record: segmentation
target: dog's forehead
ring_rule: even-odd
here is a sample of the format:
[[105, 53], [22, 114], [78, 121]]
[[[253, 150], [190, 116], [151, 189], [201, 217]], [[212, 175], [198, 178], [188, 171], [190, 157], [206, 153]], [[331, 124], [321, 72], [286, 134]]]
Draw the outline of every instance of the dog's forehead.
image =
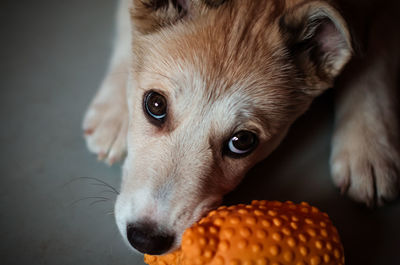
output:
[[282, 116], [296, 111], [297, 97], [294, 82], [294, 66], [290, 61], [279, 26], [279, 15], [283, 8], [279, 1], [266, 1], [263, 6], [258, 6], [261, 1], [247, 2], [248, 7], [240, 6], [240, 1], [232, 1], [238, 5], [210, 14], [207, 18], [175, 25], [140, 39], [134, 51], [138, 59], [135, 69], [139, 72], [146, 71], [155, 77], [168, 83], [165, 87], [173, 100], [174, 116], [180, 120], [197, 110], [197, 117], [203, 117], [209, 113], [209, 120], [222, 120], [230, 127], [240, 117], [251, 117], [260, 119], [269, 118], [273, 120], [286, 120]]
[[[229, 82], [236, 82], [236, 80], [255, 72], [264, 74], [268, 73], [271, 66], [278, 67], [283, 63], [281, 59], [286, 57], [285, 43], [279, 24], [279, 17], [283, 11], [285, 1], [275, 0], [268, 1], [231, 1], [217, 10], [210, 9], [202, 16], [179, 22], [171, 26], [163, 28], [155, 33], [138, 37], [133, 48], [137, 59], [137, 69], [148, 63], [156, 62], [161, 66], [173, 67], [171, 63], [185, 71], [188, 61], [209, 78], [209, 83], [216, 83], [215, 81], [225, 77], [225, 86], [218, 86], [219, 89], [231, 87]], [[216, 88], [211, 85], [210, 90]]]

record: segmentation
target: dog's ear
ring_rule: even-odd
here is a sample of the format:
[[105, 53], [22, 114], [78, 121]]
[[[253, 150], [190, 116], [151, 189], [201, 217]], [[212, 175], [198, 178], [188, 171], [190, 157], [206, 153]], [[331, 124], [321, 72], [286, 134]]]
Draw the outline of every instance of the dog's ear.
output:
[[227, 0], [133, 0], [134, 2], [131, 12], [131, 16], [136, 30], [143, 34], [147, 34], [156, 31], [161, 27], [173, 24], [177, 21], [182, 19], [189, 14], [193, 17], [195, 16], [197, 11], [201, 12], [208, 8], [215, 8], [223, 4]]
[[350, 34], [345, 21], [338, 11], [326, 2], [318, 1], [312, 1], [295, 6], [283, 15], [281, 19], [280, 24], [283, 34], [286, 39], [287, 46], [293, 60], [301, 72], [309, 89], [305, 92], [316, 96], [326, 89], [332, 86], [335, 78], [342, 70], [352, 56], [352, 47]]
[[147, 34], [153, 32], [166, 25], [172, 24], [185, 16], [187, 12], [187, 2], [190, 0], [134, 0], [132, 11], [131, 9], [131, 18], [132, 18], [135, 30], [143, 34]]
[[225, 0], [202, 0], [204, 3], [211, 7], [217, 7], [221, 5], [225, 2], [227, 1]]

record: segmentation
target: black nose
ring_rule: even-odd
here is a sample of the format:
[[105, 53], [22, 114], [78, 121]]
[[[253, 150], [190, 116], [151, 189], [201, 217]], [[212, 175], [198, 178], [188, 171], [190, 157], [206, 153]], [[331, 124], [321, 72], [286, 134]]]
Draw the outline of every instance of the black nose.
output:
[[130, 243], [134, 248], [140, 252], [147, 254], [156, 255], [160, 255], [166, 252], [171, 248], [174, 241], [174, 236], [167, 233], [158, 231], [155, 225], [149, 223], [141, 224], [129, 224], [127, 227], [127, 238]]

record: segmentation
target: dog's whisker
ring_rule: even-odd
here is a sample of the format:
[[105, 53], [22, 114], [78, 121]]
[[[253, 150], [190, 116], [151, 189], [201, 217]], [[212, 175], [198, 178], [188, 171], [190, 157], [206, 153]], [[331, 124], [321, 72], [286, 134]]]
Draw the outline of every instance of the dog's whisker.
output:
[[74, 201], [69, 205], [71, 206], [75, 205], [80, 202], [83, 201], [93, 199], [102, 200], [106, 200], [104, 201], [110, 200], [109, 198], [105, 197], [100, 197], [95, 196], [91, 197], [85, 197]]
[[99, 193], [108, 193], [115, 194], [115, 192], [111, 190], [104, 190]]
[[[117, 194], [119, 193], [117, 193], [112, 189], [110, 187], [103, 184], [97, 183], [91, 183], [91, 185], [95, 186], [99, 186], [107, 188], [108, 193], [109, 192], [113, 194], [119, 195]], [[101, 191], [101, 193], [104, 193], [106, 190], [102, 190], [104, 191]]]
[[89, 204], [91, 206], [92, 206], [98, 203], [110, 201], [108, 199], [106, 200], [97, 200]]
[[109, 188], [114, 192], [116, 193], [114, 194], [119, 194], [119, 193], [116, 188], [115, 188], [111, 185], [104, 181], [93, 177], [81, 177], [81, 179], [85, 179], [97, 181], [99, 183], [96, 184], [92, 184], [95, 185], [100, 185], [99, 182], [100, 183], [104, 185], [104, 186]]
[[64, 187], [76, 181], [84, 179], [88, 180], [92, 180], [98, 182], [97, 184], [91, 183], [93, 185], [98, 185], [102, 184], [104, 187], [108, 187], [111, 190], [116, 194], [119, 195], [119, 193], [116, 188], [115, 188], [111, 185], [104, 181], [93, 177], [77, 177], [79, 178], [75, 178], [69, 181], [64, 184], [63, 183], [63, 188]]

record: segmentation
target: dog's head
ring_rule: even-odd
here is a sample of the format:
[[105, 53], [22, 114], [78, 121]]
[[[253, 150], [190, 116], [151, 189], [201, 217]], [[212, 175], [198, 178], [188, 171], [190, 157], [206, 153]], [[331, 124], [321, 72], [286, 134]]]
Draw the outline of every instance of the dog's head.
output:
[[124, 165], [122, 187], [115, 206], [117, 225], [128, 242], [139, 251], [154, 254], [162, 254], [179, 245], [183, 231], [221, 201], [223, 195], [230, 191], [240, 182], [247, 170], [274, 150], [283, 138], [293, 121], [307, 109], [313, 98], [331, 86], [334, 80], [351, 56], [350, 37], [344, 21], [335, 9], [324, 1], [268, 0], [232, 0], [228, 1], [198, 0], [136, 0], [131, 13], [134, 30], [132, 70], [128, 92], [130, 120], [128, 136], [128, 155]]

